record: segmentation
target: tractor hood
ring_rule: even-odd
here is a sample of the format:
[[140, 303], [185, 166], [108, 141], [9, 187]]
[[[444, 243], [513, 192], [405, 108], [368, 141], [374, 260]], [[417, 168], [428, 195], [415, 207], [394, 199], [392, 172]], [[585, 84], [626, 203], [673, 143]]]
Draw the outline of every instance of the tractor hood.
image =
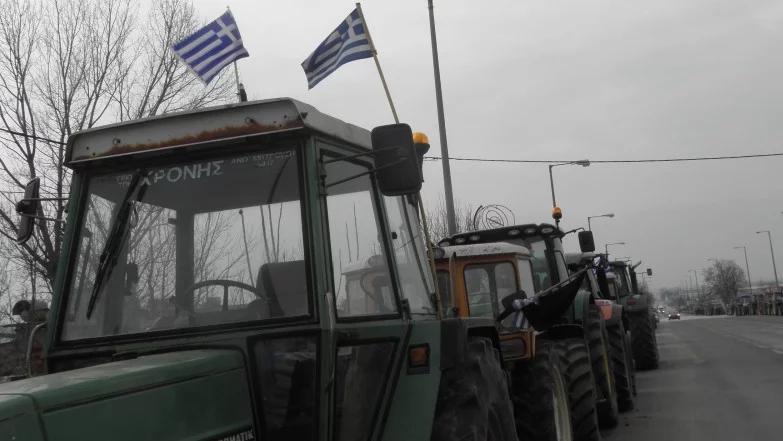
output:
[[126, 440], [154, 439], [183, 440], [253, 439], [249, 388], [242, 353], [231, 350], [184, 350], [176, 352], [152, 355], [8, 383], [0, 386], [0, 433], [6, 438], [20, 441], [97, 439]]

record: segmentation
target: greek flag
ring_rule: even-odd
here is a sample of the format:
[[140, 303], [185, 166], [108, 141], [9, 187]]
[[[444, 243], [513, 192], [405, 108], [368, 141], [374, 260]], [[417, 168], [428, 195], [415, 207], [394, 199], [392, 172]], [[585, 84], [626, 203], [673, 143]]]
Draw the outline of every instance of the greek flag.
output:
[[172, 49], [194, 74], [207, 84], [227, 65], [239, 59], [250, 56], [243, 44], [242, 39], [231, 11], [229, 10], [217, 19], [197, 31], [193, 34], [172, 45]]
[[373, 49], [369, 41], [365, 25], [357, 9], [354, 9], [349, 15], [315, 50], [302, 64], [308, 81], [308, 89], [312, 89], [321, 81], [345, 63], [374, 56]]
[[530, 327], [530, 325], [525, 316], [523, 312], [523, 308], [531, 304], [538, 304], [538, 296], [533, 296], [532, 298], [520, 299], [516, 300], [512, 303], [512, 307], [515, 312], [512, 318], [512, 322], [515, 327], [522, 329], [526, 329]]

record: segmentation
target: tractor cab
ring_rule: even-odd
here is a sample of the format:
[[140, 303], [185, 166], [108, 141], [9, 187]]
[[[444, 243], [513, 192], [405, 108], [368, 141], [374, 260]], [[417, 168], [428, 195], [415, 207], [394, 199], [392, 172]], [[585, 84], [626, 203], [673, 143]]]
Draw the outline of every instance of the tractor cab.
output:
[[521, 246], [530, 250], [530, 260], [532, 267], [534, 292], [540, 292], [567, 279], [569, 274], [562, 242], [563, 233], [554, 225], [546, 224], [526, 224], [458, 234], [440, 241], [438, 246], [446, 246], [472, 244], [485, 244], [502, 242]]
[[[339, 120], [290, 98], [236, 104], [166, 115], [91, 129], [69, 137], [65, 162], [72, 173], [67, 219], [44, 347], [46, 375], [0, 385], [0, 433], [19, 440], [58, 439], [266, 439], [271, 440], [370, 439], [391, 413], [398, 416], [404, 397], [433, 375], [434, 392], [421, 396], [422, 411], [408, 418], [411, 427], [430, 428], [440, 370], [430, 368], [429, 351], [418, 359], [428, 367], [416, 377], [405, 369], [409, 347], [439, 339], [432, 272], [428, 266], [416, 203], [421, 185], [421, 158], [408, 125], [382, 126], [371, 132]], [[47, 216], [37, 181], [33, 179], [17, 209], [21, 217], [18, 241], [30, 239]], [[360, 281], [359, 291], [342, 277], [353, 256], [370, 257], [374, 278]], [[411, 327], [414, 320], [435, 325]]]

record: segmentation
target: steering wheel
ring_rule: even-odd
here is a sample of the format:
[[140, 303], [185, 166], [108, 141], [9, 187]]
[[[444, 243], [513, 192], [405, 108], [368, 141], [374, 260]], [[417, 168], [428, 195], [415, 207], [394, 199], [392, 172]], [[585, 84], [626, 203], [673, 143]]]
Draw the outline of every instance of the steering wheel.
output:
[[250, 285], [242, 282], [224, 279], [209, 279], [194, 284], [184, 291], [183, 295], [191, 293], [198, 289], [208, 286], [218, 285], [224, 287], [223, 298], [223, 303], [222, 310], [224, 311], [228, 309], [228, 297], [229, 287], [233, 287], [242, 289], [251, 292], [266, 303], [269, 304], [269, 299], [257, 289]]

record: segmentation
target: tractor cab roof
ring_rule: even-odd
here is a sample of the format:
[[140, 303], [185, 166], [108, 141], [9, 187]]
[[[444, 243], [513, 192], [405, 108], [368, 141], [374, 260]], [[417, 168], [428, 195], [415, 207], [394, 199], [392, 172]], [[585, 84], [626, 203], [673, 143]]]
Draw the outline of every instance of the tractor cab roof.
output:
[[436, 259], [441, 260], [447, 260], [453, 253], [458, 257], [471, 257], [497, 255], [504, 255], [513, 254], [522, 259], [531, 259], [531, 254], [528, 248], [518, 245], [500, 242], [494, 243], [479, 243], [460, 245], [445, 246], [436, 248], [435, 253]]
[[259, 136], [305, 131], [311, 131], [335, 138], [358, 147], [371, 149], [370, 131], [319, 112], [315, 107], [290, 98], [279, 98], [230, 104], [200, 109], [173, 113], [107, 125], [74, 133], [68, 139], [66, 151], [66, 166], [77, 169], [110, 158], [116, 161], [142, 154], [162, 154], [174, 148], [187, 146], [192, 148], [238, 141]]
[[527, 224], [475, 231], [457, 234], [439, 241], [438, 246], [450, 246], [454, 245], [507, 242], [532, 237], [563, 238], [563, 232], [553, 225], [545, 223], [539, 224]]

